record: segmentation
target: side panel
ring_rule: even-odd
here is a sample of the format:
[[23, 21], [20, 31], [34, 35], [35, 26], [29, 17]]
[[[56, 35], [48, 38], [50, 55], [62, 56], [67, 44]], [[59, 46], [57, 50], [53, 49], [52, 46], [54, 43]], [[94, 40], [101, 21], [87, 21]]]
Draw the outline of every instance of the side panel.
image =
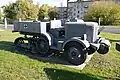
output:
[[67, 23], [65, 26], [65, 38], [68, 39], [72, 38], [73, 37], [82, 37], [85, 33], [86, 35], [86, 24], [85, 23], [81, 23], [81, 24], [77, 22], [73, 22], [75, 23]]
[[19, 22], [20, 30], [19, 31], [25, 32], [36, 33], [40, 33], [41, 29], [40, 31], [40, 23], [32, 22]]
[[86, 25], [87, 29], [86, 27], [87, 40], [92, 43], [93, 42], [95, 42], [98, 38], [98, 31], [99, 27], [97, 23], [91, 22], [86, 22]]
[[87, 40], [92, 43], [93, 42], [95, 42], [96, 41], [98, 37], [97, 38], [98, 34], [98, 31], [99, 27], [97, 23], [93, 22], [67, 22], [65, 26], [65, 38], [68, 39], [74, 37], [83, 37], [84, 34], [87, 34]]

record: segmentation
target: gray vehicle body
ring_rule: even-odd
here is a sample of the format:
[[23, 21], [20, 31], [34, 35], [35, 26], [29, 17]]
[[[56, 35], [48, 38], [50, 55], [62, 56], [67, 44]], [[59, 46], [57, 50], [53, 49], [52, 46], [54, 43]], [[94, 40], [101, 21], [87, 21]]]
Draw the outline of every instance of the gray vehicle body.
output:
[[[66, 22], [64, 21], [63, 23], [61, 20], [53, 20], [48, 22], [39, 22], [38, 20], [37, 22], [33, 22], [32, 21], [30, 22], [30, 21], [27, 22], [27, 21], [16, 22], [14, 23], [14, 31], [13, 32], [20, 32], [20, 34], [22, 34], [25, 35], [25, 38], [27, 38], [29, 43], [29, 39], [26, 37], [26, 35], [31, 35], [31, 36], [40, 36], [41, 35], [44, 36], [44, 39], [43, 40], [45, 41], [44, 39], [46, 39], [48, 41], [43, 44], [41, 42], [38, 41], [42, 39], [39, 39], [36, 37], [35, 40], [32, 42], [35, 43], [35, 45], [37, 44], [38, 46], [37, 46], [37, 49], [40, 53], [41, 51], [39, 51], [40, 48], [38, 48], [42, 46], [44, 47], [43, 45], [46, 44], [45, 46], [47, 47], [46, 49], [48, 49], [48, 46], [50, 47], [50, 49], [52, 49], [52, 50], [56, 50], [56, 51], [63, 52], [63, 51], [68, 51], [65, 54], [67, 53], [68, 57], [72, 57], [68, 59], [69, 61], [74, 64], [82, 64], [85, 60], [86, 59], [86, 55], [88, 52], [90, 54], [94, 53], [95, 51], [98, 51], [98, 53], [100, 53], [100, 54], [105, 54], [108, 53], [109, 50], [110, 48], [110, 42], [108, 40], [106, 40], [107, 39], [101, 38], [99, 34], [100, 33], [99, 30], [100, 30], [100, 28], [99, 25], [96, 23], [95, 22], [85, 22], [81, 20], [75, 21], [75, 22], [68, 22], [66, 21]], [[74, 54], [78, 55], [78, 56], [74, 57]], [[47, 45], [46, 43], [48, 42], [48, 46], [46, 46]], [[44, 50], [43, 55], [46, 50]], [[81, 57], [79, 57], [80, 55], [83, 55]], [[32, 43], [30, 43], [31, 44], [30, 46], [32, 45]], [[73, 57], [69, 56], [72, 55]], [[76, 59], [73, 59], [73, 57]], [[36, 39], [38, 39], [37, 41]], [[40, 44], [40, 46], [38, 44]], [[75, 49], [76, 47], [77, 49]], [[41, 37], [38, 37], [41, 38]]]
[[90, 47], [90, 45], [98, 50], [100, 45], [100, 43], [104, 43], [108, 45], [109, 46], [110, 46], [110, 42], [109, 41], [102, 38], [101, 39], [99, 35], [98, 34], [99, 28], [100, 28], [98, 24], [94, 22], [79, 22], [81, 21], [75, 22], [67, 22], [63, 25], [65, 26], [60, 26], [62, 25], [60, 20], [52, 20], [54, 21], [46, 22], [29, 22], [31, 21], [15, 22], [14, 25], [14, 31], [16, 32], [20, 32], [22, 34], [26, 34], [24, 35], [29, 34], [27, 35], [32, 34], [32, 35], [37, 34], [42, 34], [48, 38], [50, 47], [57, 50], [63, 51], [66, 44], [73, 41], [77, 42], [84, 46], [86, 48]]

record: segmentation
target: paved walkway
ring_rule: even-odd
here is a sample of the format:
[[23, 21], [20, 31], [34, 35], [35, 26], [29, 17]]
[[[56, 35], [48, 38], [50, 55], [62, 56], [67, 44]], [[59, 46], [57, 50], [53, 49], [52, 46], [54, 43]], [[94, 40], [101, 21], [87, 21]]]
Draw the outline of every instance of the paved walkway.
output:
[[104, 30], [103, 31], [103, 32], [107, 32], [111, 33], [120, 34], [120, 27], [110, 26], [105, 26]]

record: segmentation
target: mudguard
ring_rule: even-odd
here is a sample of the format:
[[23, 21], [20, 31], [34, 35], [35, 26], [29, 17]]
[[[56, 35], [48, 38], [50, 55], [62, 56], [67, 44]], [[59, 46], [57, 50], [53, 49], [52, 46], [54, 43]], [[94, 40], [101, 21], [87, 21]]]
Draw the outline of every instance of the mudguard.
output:
[[51, 44], [52, 40], [51, 42], [52, 38], [51, 35], [48, 33], [42, 33], [42, 35], [43, 35], [48, 39], [50, 47], [52, 43]]
[[109, 47], [111, 47], [111, 45], [110, 41], [103, 38], [102, 38], [100, 42], [100, 44], [104, 43], [105, 44]]
[[63, 51], [66, 45], [67, 44], [71, 42], [77, 42], [81, 44], [84, 48], [88, 48], [90, 45], [88, 41], [86, 40], [81, 40], [81, 37], [74, 37], [68, 40], [63, 43], [62, 49]]

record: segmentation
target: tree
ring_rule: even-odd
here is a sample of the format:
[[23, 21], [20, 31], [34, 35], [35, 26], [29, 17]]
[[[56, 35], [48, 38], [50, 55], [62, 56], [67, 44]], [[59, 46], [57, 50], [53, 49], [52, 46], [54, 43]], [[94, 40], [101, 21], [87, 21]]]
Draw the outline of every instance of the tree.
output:
[[37, 18], [38, 10], [39, 9], [38, 5], [33, 4], [33, 1], [31, 0], [18, 0], [14, 3], [11, 3], [8, 5], [4, 7], [4, 12], [6, 17], [13, 20], [20, 19], [18, 18], [25, 19], [33, 19]]
[[2, 12], [1, 11], [0, 9], [0, 21], [3, 16]]
[[50, 6], [46, 5], [48, 4], [43, 4], [40, 8], [39, 10], [38, 17], [39, 20], [42, 20], [46, 17], [48, 17], [48, 13]]
[[89, 8], [87, 13], [84, 17], [85, 20], [89, 21], [93, 21], [98, 22], [99, 18], [101, 19], [101, 24], [104, 25], [110, 25], [114, 24], [119, 23], [119, 22], [120, 21], [115, 19], [120, 19], [120, 6], [119, 5], [114, 3], [114, 2], [109, 1], [103, 2], [105, 1], [98, 1], [100, 2], [93, 3], [91, 7]]
[[14, 3], [11, 4], [10, 2], [9, 6], [4, 6], [4, 9], [5, 17], [12, 19], [16, 19], [17, 12], [17, 8], [15, 6], [17, 5]]
[[48, 15], [51, 20], [55, 19], [54, 18], [58, 19], [59, 15], [57, 10], [56, 7], [53, 7], [49, 9]]
[[54, 18], [58, 18], [59, 14], [58, 16], [57, 8], [55, 7], [48, 6], [47, 4], [43, 4], [40, 8], [39, 10], [38, 19], [41, 20], [42, 20], [46, 17], [50, 18], [50, 20], [53, 20]]
[[4, 22], [3, 21], [2, 19], [3, 15], [2, 11], [0, 9], [0, 23]]

